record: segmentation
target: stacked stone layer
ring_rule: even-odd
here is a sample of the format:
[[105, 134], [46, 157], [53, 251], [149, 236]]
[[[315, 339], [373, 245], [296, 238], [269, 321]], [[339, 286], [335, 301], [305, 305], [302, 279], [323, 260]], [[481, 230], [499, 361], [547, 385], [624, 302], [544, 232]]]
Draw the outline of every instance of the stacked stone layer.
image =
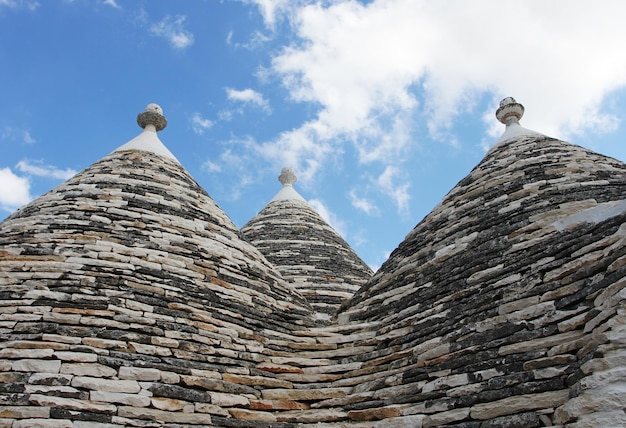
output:
[[319, 313], [330, 315], [337, 311], [340, 305], [353, 295], [372, 276], [372, 271], [336, 231], [329, 225], [305, 201], [293, 199], [282, 199], [270, 203], [241, 229], [244, 237], [256, 247], [280, 271], [283, 276]]
[[534, 427], [554, 425], [581, 427], [624, 426], [626, 363], [626, 244], [626, 165], [617, 161], [541, 135], [518, 137], [495, 146], [484, 159], [409, 235], [378, 272], [341, 309], [334, 323], [316, 324], [313, 308], [253, 246], [241, 240], [235, 226], [176, 162], [143, 152], [116, 152], [0, 224], [0, 426], [23, 427], [219, 426], [232, 427]]
[[305, 300], [291, 289], [254, 247], [239, 238], [241, 233], [177, 162], [147, 152], [127, 151], [113, 153], [50, 193], [44, 195], [3, 222], [0, 229], [0, 407], [0, 422], [14, 426], [36, 426], [49, 419], [45, 426], [93, 426], [141, 426], [147, 420], [154, 426], [162, 423], [220, 425], [219, 420], [261, 398], [257, 385], [289, 385], [275, 379], [273, 372], [262, 368], [275, 342], [282, 342], [297, 325], [299, 329], [311, 324], [311, 310]]
[[609, 420], [618, 427], [625, 423], [623, 390], [624, 336], [626, 237], [624, 202], [626, 195], [626, 167], [623, 163], [541, 135], [516, 138], [493, 148], [483, 161], [416, 227], [371, 280], [346, 307], [338, 322], [377, 323], [375, 338], [367, 342], [375, 345], [379, 353], [376, 365], [354, 392], [335, 404], [371, 417], [421, 415], [422, 426], [540, 426], [569, 423], [573, 426], [603, 426]]

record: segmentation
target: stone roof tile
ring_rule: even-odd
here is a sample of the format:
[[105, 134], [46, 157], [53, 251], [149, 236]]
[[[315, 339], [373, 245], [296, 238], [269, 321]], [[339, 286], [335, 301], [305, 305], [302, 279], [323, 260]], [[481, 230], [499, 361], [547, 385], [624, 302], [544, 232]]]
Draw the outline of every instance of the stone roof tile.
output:
[[[345, 243], [293, 189], [293, 177], [283, 175], [290, 190], [268, 204], [246, 230], [261, 250], [244, 241], [232, 222], [173, 158], [143, 145], [115, 152], [0, 223], [0, 382], [6, 404], [0, 407], [3, 423], [15, 426], [90, 424], [112, 426], [253, 426], [257, 427], [346, 426], [621, 426], [626, 418], [622, 397], [625, 355], [624, 310], [626, 303], [626, 164], [520, 127], [522, 106], [508, 98], [497, 115], [508, 126], [504, 135], [479, 164], [413, 229], [378, 272], [340, 307], [335, 320], [315, 323], [308, 302], [282, 278], [281, 273], [305, 292], [314, 289], [330, 300], [312, 303], [336, 305], [330, 298], [345, 297], [340, 286], [362, 282], [364, 270]], [[323, 276], [338, 272], [326, 259], [331, 255], [344, 263], [332, 282]], [[154, 120], [155, 132], [163, 123], [155, 110], [139, 121]]]
[[292, 187], [297, 179], [291, 168], [284, 168], [278, 180], [284, 185], [274, 198], [252, 219], [241, 230], [245, 238], [259, 249], [264, 256], [280, 271], [284, 278], [304, 296], [318, 312], [321, 319], [326, 319], [337, 310], [340, 304], [353, 295], [371, 276], [371, 269], [363, 262], [349, 245]]

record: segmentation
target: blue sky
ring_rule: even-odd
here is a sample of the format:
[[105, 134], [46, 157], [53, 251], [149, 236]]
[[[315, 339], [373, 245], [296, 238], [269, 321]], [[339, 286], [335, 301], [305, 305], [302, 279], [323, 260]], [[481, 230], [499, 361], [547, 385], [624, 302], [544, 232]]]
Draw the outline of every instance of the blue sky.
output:
[[625, 1], [610, 1], [406, 0], [335, 1], [273, 0], [173, 1], [155, 0], [0, 0], [0, 219], [106, 155], [141, 132], [134, 120], [149, 102], [159, 103], [170, 123], [159, 137], [240, 228], [281, 189], [277, 178], [283, 166], [291, 166], [299, 177], [296, 188], [342, 235], [368, 264], [376, 270], [411, 229], [479, 162], [504, 129], [494, 115], [499, 100], [511, 95], [527, 108], [521, 125], [626, 161], [623, 118], [626, 111]]

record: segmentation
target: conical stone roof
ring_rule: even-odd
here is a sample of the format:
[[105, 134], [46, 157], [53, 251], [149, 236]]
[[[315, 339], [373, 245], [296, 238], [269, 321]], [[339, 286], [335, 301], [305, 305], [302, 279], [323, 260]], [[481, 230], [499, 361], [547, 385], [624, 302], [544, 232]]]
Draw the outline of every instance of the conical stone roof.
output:
[[247, 406], [262, 395], [251, 384], [277, 383], [271, 368], [263, 370], [266, 348], [291, 336], [292, 330], [312, 324], [310, 307], [252, 245], [243, 240], [234, 224], [161, 143], [156, 134], [159, 125], [160, 109], [149, 111], [143, 134], [16, 212], [0, 224], [0, 380], [2, 393], [12, 392], [11, 399], [4, 395], [3, 404], [14, 403], [14, 411], [0, 408], [1, 418], [16, 418], [18, 426], [39, 426], [40, 418], [62, 419], [57, 426], [72, 426], [69, 419], [137, 426], [147, 423], [221, 425], [220, 419], [232, 417], [225, 407]]
[[279, 180], [284, 186], [264, 208], [241, 229], [244, 237], [256, 247], [281, 272], [282, 276], [302, 294], [318, 313], [319, 318], [326, 319], [337, 310], [340, 304], [353, 295], [372, 275], [371, 269], [363, 262], [349, 245], [299, 194], [293, 187], [297, 179], [291, 168], [283, 168]]
[[[390, 351], [378, 355], [375, 379], [397, 379], [396, 386], [383, 386], [372, 379], [370, 387], [360, 384], [359, 392], [373, 388], [376, 394], [356, 393], [345, 400], [364, 417], [387, 414], [424, 414], [429, 426], [455, 422], [465, 426], [489, 422], [490, 426], [539, 426], [577, 422], [573, 426], [621, 426], [626, 419], [622, 401], [614, 396], [621, 389], [623, 365], [626, 358], [624, 309], [626, 305], [626, 164], [613, 159], [523, 128], [517, 123], [524, 109], [512, 99], [504, 99], [497, 116], [508, 126], [504, 135], [477, 166], [410, 233], [371, 280], [345, 306], [338, 322], [371, 324], [374, 338], [365, 342]], [[376, 403], [373, 397], [389, 397]]]
[[[522, 106], [505, 98], [497, 115], [508, 129], [484, 158], [405, 239], [378, 272], [350, 299], [345, 302], [333, 322], [313, 324], [309, 305], [252, 246], [241, 240], [232, 223], [156, 139], [157, 119], [137, 138], [0, 224], [0, 423], [14, 427], [47, 426], [103, 426], [348, 427], [459, 427], [622, 426], [625, 420], [624, 393], [626, 278], [626, 164], [520, 127]], [[270, 205], [287, 201], [302, 206], [296, 191], [285, 186]]]

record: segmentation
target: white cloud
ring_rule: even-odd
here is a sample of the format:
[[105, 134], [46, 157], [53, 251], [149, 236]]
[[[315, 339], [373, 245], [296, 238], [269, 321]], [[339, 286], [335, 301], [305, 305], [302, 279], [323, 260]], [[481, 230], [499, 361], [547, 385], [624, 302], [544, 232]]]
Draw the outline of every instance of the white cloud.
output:
[[403, 174], [398, 167], [391, 166], [387, 166], [383, 173], [376, 179], [376, 183], [382, 192], [388, 195], [395, 204], [401, 214], [407, 214], [409, 205], [410, 196], [408, 191], [410, 187], [410, 184], [401, 178], [403, 177], [397, 178]]
[[232, 120], [233, 117], [235, 112], [232, 110], [220, 110], [217, 115], [220, 121], [228, 121]]
[[22, 160], [15, 166], [19, 171], [31, 175], [62, 180], [67, 180], [77, 174], [77, 171], [69, 168], [62, 170], [52, 166], [43, 164], [40, 162], [32, 163]]
[[296, 0], [245, 0], [243, 1], [257, 5], [266, 26], [271, 29], [274, 29], [280, 14], [285, 12], [297, 4], [303, 2]]
[[234, 33], [232, 31], [227, 34], [226, 43], [227, 45], [232, 46], [236, 48], [241, 48], [249, 50], [255, 50], [263, 46], [267, 43], [272, 40], [272, 37], [260, 31], [254, 31], [245, 42], [233, 42]]
[[356, 190], [352, 189], [349, 194], [352, 206], [364, 212], [369, 215], [376, 215], [380, 213], [380, 211], [376, 204], [370, 200], [366, 198], [362, 198], [356, 195]]
[[343, 0], [309, 4], [256, 0], [267, 26], [276, 25], [278, 13], [288, 18], [297, 35], [297, 41], [285, 47], [272, 59], [271, 69], [281, 80], [293, 101], [318, 106], [317, 114], [295, 129], [285, 132], [274, 140], [259, 145], [258, 151], [271, 159], [279, 157], [298, 168], [305, 180], [313, 176], [325, 161], [347, 143], [353, 143], [363, 163], [379, 162], [387, 169], [378, 181], [401, 210], [408, 204], [407, 184], [390, 185], [398, 179], [409, 143], [418, 144], [414, 127], [415, 117], [423, 118], [431, 137], [461, 144], [451, 130], [460, 113], [473, 112], [482, 98], [493, 100], [485, 114], [488, 132], [501, 134], [504, 128], [493, 119], [496, 105], [503, 96], [513, 95], [526, 106], [527, 115], [522, 119], [522, 126], [562, 138], [587, 132], [609, 132], [616, 129], [619, 120], [603, 107], [603, 101], [608, 94], [626, 85], [626, 52], [621, 45], [626, 36], [622, 17], [626, 15], [626, 2], [619, 0], [592, 3], [581, 0], [533, 0], [503, 3], [493, 0], [462, 2], [450, 0], [376, 0], [365, 3]]
[[103, 3], [106, 5], [119, 9], [121, 9], [121, 7], [117, 4], [116, 0], [103, 0]]
[[184, 29], [184, 25], [186, 18], [185, 16], [177, 16], [175, 17], [167, 15], [164, 19], [154, 24], [150, 28], [150, 32], [154, 35], [166, 38], [175, 49], [183, 49], [188, 47], [194, 43], [194, 35], [190, 32]]
[[203, 117], [200, 113], [196, 112], [191, 117], [190, 122], [193, 130], [196, 134], [201, 135], [205, 131], [213, 126], [213, 122], [208, 119]]
[[36, 142], [34, 138], [31, 137], [30, 131], [26, 130], [22, 132], [23, 142], [24, 142], [28, 144], [32, 144]]
[[292, 165], [299, 173], [299, 180], [304, 183], [309, 183], [327, 159], [332, 156], [339, 156], [342, 152], [340, 141], [331, 139], [324, 124], [318, 121], [310, 121], [293, 130], [284, 132], [275, 140], [254, 145], [250, 147], [255, 150], [258, 156], [276, 164], [277, 168], [283, 165]]
[[0, 209], [9, 212], [13, 211], [25, 204], [29, 202], [32, 198], [30, 194], [30, 182], [28, 178], [19, 176], [13, 173], [10, 168], [6, 167], [4, 168], [0, 168]]
[[255, 105], [261, 108], [266, 111], [270, 110], [268, 101], [264, 98], [262, 94], [252, 89], [248, 88], [241, 90], [237, 90], [230, 88], [226, 88], [227, 98], [228, 100], [241, 102], [245, 104], [250, 104]]
[[8, 127], [4, 127], [0, 133], [0, 139], [6, 140], [14, 142], [19, 142], [28, 144], [32, 144], [36, 142], [36, 141], [32, 136], [29, 130], [14, 127], [10, 127], [6, 126]]
[[313, 199], [308, 201], [309, 205], [340, 235], [345, 239], [347, 235], [347, 230], [346, 225], [336, 214], [329, 210], [327, 206], [319, 199]]
[[259, 163], [250, 147], [254, 145], [254, 141], [250, 138], [244, 139], [235, 139], [231, 141], [224, 142], [228, 147], [220, 154], [219, 159], [215, 160], [208, 159], [203, 162], [202, 168], [209, 173], [218, 173], [226, 171], [228, 173], [220, 177], [220, 186], [225, 189], [225, 194], [221, 195], [231, 201], [236, 201], [241, 197], [243, 190], [253, 184], [258, 177], [259, 172], [258, 168], [250, 167]]
[[221, 172], [223, 170], [222, 169], [219, 163], [213, 162], [210, 160], [205, 160], [202, 165], [202, 169], [203, 169], [211, 173]]
[[29, 0], [0, 0], [0, 7], [3, 6], [8, 7], [14, 9], [26, 9], [32, 11], [36, 10], [40, 5], [39, 1]]

